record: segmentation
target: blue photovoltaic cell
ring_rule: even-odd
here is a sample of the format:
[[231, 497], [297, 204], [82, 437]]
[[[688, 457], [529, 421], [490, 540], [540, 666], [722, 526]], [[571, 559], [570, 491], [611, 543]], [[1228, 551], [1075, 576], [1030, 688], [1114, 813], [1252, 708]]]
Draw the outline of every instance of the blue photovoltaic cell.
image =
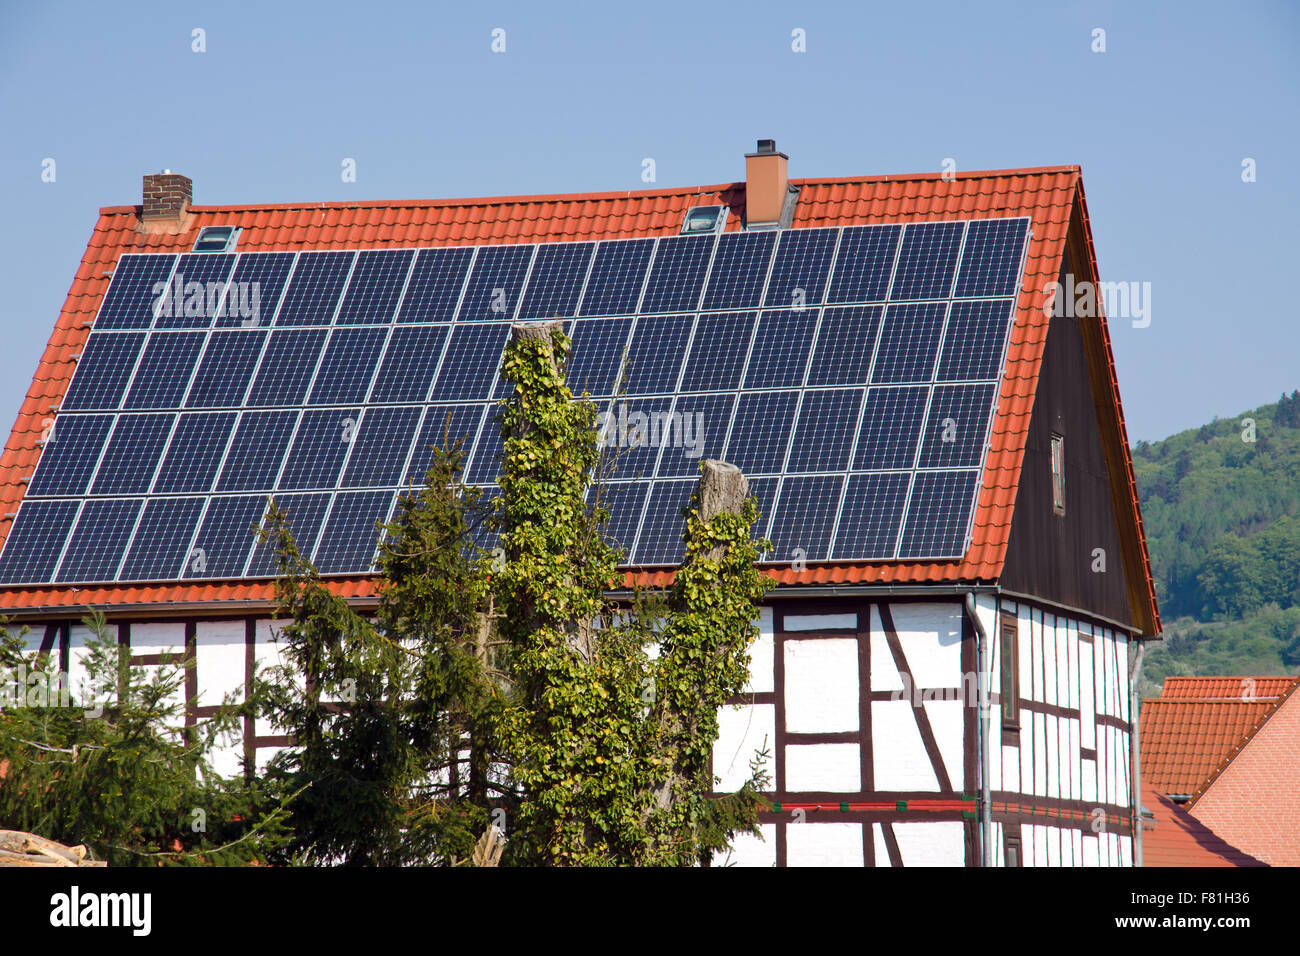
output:
[[215, 324], [218, 328], [241, 327], [253, 328], [270, 326], [294, 261], [293, 253], [261, 253], [240, 255]]
[[216, 331], [210, 334], [207, 345], [185, 400], [185, 408], [235, 407], [240, 405], [247, 391], [267, 338], [267, 332], [255, 330], [234, 330], [230, 331]]
[[898, 558], [941, 557], [958, 557], [964, 553], [966, 534], [974, 502], [979, 473], [972, 471], [920, 472], [916, 473], [898, 554]]
[[762, 314], [754, 339], [743, 385], [748, 389], [763, 389], [802, 385], [816, 325], [817, 312], [814, 308], [800, 311], [767, 311]]
[[67, 549], [60, 565], [56, 578], [57, 582], [109, 582], [115, 579], [118, 566], [127, 548], [130, 535], [143, 504], [143, 498], [126, 499], [104, 499], [87, 501], [69, 538]]
[[701, 459], [721, 459], [735, 402], [734, 395], [678, 395], [669, 427], [660, 438], [664, 449], [659, 461], [657, 472], [658, 477], [698, 476]]
[[989, 380], [998, 378], [1011, 319], [1011, 299], [956, 302], [952, 304], [936, 377], [938, 381]]
[[780, 482], [780, 478], [772, 477], [760, 477], [748, 481], [750, 497], [754, 498], [758, 509], [758, 517], [751, 529], [750, 538], [755, 541], [761, 540], [766, 536]]
[[996, 386], [992, 384], [974, 385], [937, 386], [932, 397], [918, 466], [922, 468], [979, 466], [982, 458]]
[[[279, 508], [286, 512], [286, 523], [301, 554], [310, 555], [330, 504], [332, 494], [325, 492], [316, 493], [277, 495], [274, 499]], [[278, 558], [272, 547], [255, 539], [249, 564], [245, 573], [245, 577], [273, 577], [277, 572]], [[263, 528], [267, 526], [264, 516], [262, 523]]]
[[880, 326], [881, 307], [877, 306], [864, 307], [828, 308], [823, 311], [807, 380], [808, 386], [860, 384], [866, 381], [871, 365], [875, 342]]
[[831, 559], [887, 559], [893, 556], [911, 476], [906, 471], [886, 474], [851, 475], [849, 479]]
[[430, 406], [426, 411], [408, 466], [405, 481], [410, 481], [416, 486], [423, 485], [426, 474], [433, 460], [433, 448], [453, 447], [459, 442], [462, 451], [467, 458], [472, 452], [486, 408], [484, 404]]
[[626, 389], [629, 394], [650, 394], [674, 391], [694, 322], [694, 316], [667, 316], [641, 317], [637, 321], [629, 349], [626, 373]]
[[582, 300], [580, 314], [585, 316], [629, 314], [635, 312], [644, 282], [647, 267], [655, 243], [654, 239], [639, 239], [600, 242]]
[[356, 255], [352, 252], [304, 252], [299, 254], [274, 322], [279, 326], [330, 325]]
[[594, 244], [587, 242], [574, 243], [552, 243], [538, 246], [536, 254], [518, 315], [520, 319], [546, 319], [567, 318], [576, 314], [578, 301], [593, 253]]
[[835, 248], [839, 230], [832, 228], [782, 230], [763, 304], [770, 307], [814, 307], [821, 303]]
[[418, 406], [367, 407], [353, 443], [354, 446], [341, 482], [343, 487], [392, 487], [401, 484], [408, 456], [418, 428], [423, 410]]
[[445, 325], [414, 325], [398, 327], [392, 332], [378, 370], [370, 397], [370, 402], [421, 402], [425, 400], [436, 372], [450, 327]]
[[299, 414], [295, 411], [276, 411], [272, 412], [246, 412], [242, 414], [224, 461], [216, 488], [217, 491], [269, 491], [273, 486]]
[[254, 541], [255, 529], [260, 523], [267, 507], [267, 497], [262, 495], [211, 497], [191, 549], [183, 560], [182, 578], [235, 578], [241, 575]]
[[365, 400], [388, 334], [388, 328], [364, 328], [336, 328], [332, 330], [321, 361], [320, 369], [312, 385], [307, 405], [357, 403]]
[[[630, 397], [607, 408], [602, 451], [618, 484], [641, 477], [614, 520], [624, 538], [643, 528], [644, 555], [675, 561], [680, 530], [673, 481], [690, 493], [701, 457], [725, 457], [743, 468], [771, 517], [771, 534], [807, 540], [781, 542], [771, 560], [889, 559], [892, 535], [911, 556], [950, 557], [964, 545], [1017, 292], [1028, 225], [1021, 219], [795, 230], [579, 243], [330, 252], [123, 256], [62, 405], [63, 413], [31, 481], [27, 509], [44, 496], [193, 495], [112, 505], [124, 515], [141, 508], [138, 524], [93, 553], [78, 537], [65, 568], [81, 581], [101, 577], [131, 539], [120, 580], [153, 580], [197, 572], [188, 539], [216, 542], [217, 560], [197, 559], [204, 577], [237, 576], [252, 546], [251, 529], [271, 488], [297, 489], [312, 528], [342, 528], [341, 543], [317, 545], [334, 568], [362, 569], [375, 539], [353, 507], [385, 510], [394, 485], [423, 479], [433, 443], [467, 436], [466, 480], [483, 486], [496, 481], [501, 443], [492, 400], [513, 390], [497, 373], [511, 318], [565, 320], [573, 342], [566, 375], [575, 392]], [[71, 513], [31, 509], [14, 530], [40, 519], [58, 534], [31, 560], [0, 552], [0, 568], [49, 576], [80, 502]], [[80, 526], [110, 526], [119, 513], [99, 500]], [[332, 501], [339, 487], [384, 490], [380, 498], [347, 497], [342, 510]], [[270, 556], [254, 559], [249, 573], [268, 573]], [[78, 416], [88, 410], [158, 413]], [[830, 541], [843, 487], [838, 541]], [[233, 411], [176, 415], [179, 408]], [[271, 324], [317, 328], [270, 331]]]
[[113, 409], [118, 408], [146, 338], [142, 333], [104, 334], [92, 332], [78, 362], [68, 390], [60, 406], [62, 411], [101, 409]]
[[176, 416], [168, 414], [128, 414], [120, 415], [105, 450], [95, 479], [91, 488], [91, 494], [147, 494]]
[[314, 374], [328, 330], [324, 329], [303, 329], [299, 330], [277, 330], [272, 333], [246, 402], [250, 406], [268, 406], [297, 405], [302, 403]]
[[614, 402], [603, 435], [602, 457], [607, 461], [612, 461], [612, 473], [607, 477], [621, 479], [652, 478], [665, 431], [670, 427], [673, 397], [635, 399]]
[[572, 324], [572, 346], [566, 369], [566, 379], [574, 394], [581, 394], [585, 391], [594, 396], [606, 396], [614, 393], [633, 320], [628, 318], [580, 320]]
[[336, 319], [337, 324], [387, 324], [393, 320], [401, 293], [414, 256], [413, 249], [367, 250], [359, 253]]
[[314, 409], [303, 413], [277, 485], [281, 490], [330, 489], [336, 487], [346, 458], [354, 440], [360, 423], [361, 409], [357, 408]]
[[1028, 223], [1026, 219], [1004, 219], [971, 222], [968, 228], [954, 297], [994, 296], [1012, 296], [1016, 294], [1020, 281], [1023, 252]]
[[478, 489], [482, 492], [475, 506], [466, 513], [466, 524], [472, 540], [476, 546], [491, 552], [499, 543], [499, 533], [495, 526], [495, 507], [500, 497], [500, 491], [496, 488]]
[[754, 312], [701, 315], [697, 321], [680, 387], [682, 391], [735, 389], [739, 386], [754, 329]]
[[798, 391], [747, 393], [740, 396], [725, 460], [739, 467], [746, 476], [765, 474], [780, 474], [788, 445], [798, 399]]
[[144, 255], [123, 255], [119, 260], [95, 322], [96, 329], [146, 329], [151, 326], [155, 308], [166, 289], [165, 283], [172, 271], [175, 259], [172, 255], [148, 254]]
[[480, 247], [456, 318], [460, 321], [481, 320], [510, 320], [515, 312], [535, 247], [530, 245]]
[[902, 227], [897, 225], [845, 227], [839, 246], [834, 273], [826, 299], [827, 303], [873, 302], [884, 300], [887, 294]]
[[920, 223], [909, 224], [905, 230], [890, 295], [891, 300], [946, 298], [950, 293], [965, 222], [950, 222]]
[[922, 382], [931, 381], [946, 308], [943, 303], [891, 305], [886, 312], [871, 381], [879, 384]]
[[196, 360], [204, 344], [205, 334], [198, 332], [169, 332], [151, 334], [123, 406], [130, 409], [163, 408], [177, 408], [184, 396], [194, 369]]
[[702, 307], [706, 310], [755, 308], [760, 305], [770, 266], [777, 233], [773, 231], [725, 234], [720, 237]]
[[681, 481], [656, 481], [652, 485], [645, 517], [636, 546], [634, 562], [639, 565], [677, 565], [684, 558], [685, 546], [682, 536], [685, 530], [685, 521], [681, 515], [681, 508], [689, 504], [690, 498], [697, 485], [696, 481], [685, 480]]
[[6, 539], [3, 552], [0, 556], [0, 582], [12, 584], [46, 583], [51, 580], [69, 531], [76, 517], [80, 504], [78, 500], [63, 499], [50, 501], [24, 501]]
[[655, 256], [641, 306], [641, 313], [673, 312], [684, 310], [693, 310], [697, 307], [716, 236], [672, 237], [659, 240]]
[[235, 262], [234, 254], [186, 254], [181, 256], [169, 284], [168, 293], [163, 296], [156, 312], [154, 327], [158, 329], [206, 329], [219, 312], [225, 293], [225, 286]]
[[[633, 546], [638, 526], [643, 513], [650, 482], [617, 482], [605, 485], [599, 489], [600, 493], [599, 504], [609, 510], [609, 518], [602, 530], [602, 537], [613, 547], [627, 554]], [[588, 496], [590, 501], [596, 492], [594, 484]]]
[[422, 322], [449, 321], [454, 317], [473, 254], [471, 247], [420, 249], [401, 302], [399, 322]]
[[911, 469], [914, 463], [929, 391], [927, 386], [872, 388], [868, 390], [853, 466], [855, 470]]
[[205, 499], [200, 497], [154, 498], [147, 501], [119, 575], [119, 580], [126, 581], [162, 580], [176, 577], [185, 557], [203, 508]]
[[367, 491], [363, 492], [340, 492], [336, 496], [315, 554], [314, 562], [320, 574], [365, 573], [372, 570], [380, 534], [377, 523], [384, 521], [396, 495], [394, 491]]
[[863, 396], [862, 389], [806, 390], [802, 401], [786, 468], [787, 472], [841, 471], [847, 468]]
[[238, 414], [232, 411], [217, 413], [193, 413], [181, 414], [152, 488], [154, 494], [206, 493], [210, 491]]
[[86, 492], [114, 419], [112, 415], [60, 415], [54, 422], [27, 491], [28, 496], [82, 495]]
[[818, 561], [827, 559], [835, 518], [838, 511], [844, 480], [844, 476], [819, 476], [815, 477], [787, 477], [783, 480], [769, 536], [775, 548], [767, 558], [773, 562], [786, 563], [801, 559]]
[[493, 385], [510, 328], [506, 323], [484, 324], [457, 325], [453, 329], [447, 355], [433, 385], [430, 401], [464, 401], [500, 397], [508, 392], [509, 384], [502, 378], [493, 394]]
[[501, 474], [504, 449], [500, 426], [499, 411], [495, 406], [489, 406], [480, 431], [475, 449], [466, 474], [466, 481], [472, 484], [493, 484]]

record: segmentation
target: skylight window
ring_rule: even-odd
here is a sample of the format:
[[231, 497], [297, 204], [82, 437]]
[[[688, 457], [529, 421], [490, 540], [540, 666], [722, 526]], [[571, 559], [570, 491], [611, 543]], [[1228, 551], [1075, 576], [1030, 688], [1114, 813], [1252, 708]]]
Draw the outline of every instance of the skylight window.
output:
[[221, 253], [233, 251], [240, 229], [233, 226], [209, 226], [202, 229], [192, 251], [198, 253]]
[[721, 232], [726, 220], [726, 207], [719, 205], [695, 207], [688, 211], [681, 230], [681, 234], [686, 235], [705, 234], [715, 232]]

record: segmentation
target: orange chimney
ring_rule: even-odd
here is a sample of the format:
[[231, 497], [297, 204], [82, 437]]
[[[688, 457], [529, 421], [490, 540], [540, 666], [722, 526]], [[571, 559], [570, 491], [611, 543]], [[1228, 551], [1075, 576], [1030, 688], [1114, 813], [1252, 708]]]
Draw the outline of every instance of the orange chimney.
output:
[[789, 191], [788, 155], [777, 151], [774, 139], [757, 140], [756, 152], [746, 154], [746, 224], [751, 227], [763, 224], [776, 225], [781, 223], [783, 211]]

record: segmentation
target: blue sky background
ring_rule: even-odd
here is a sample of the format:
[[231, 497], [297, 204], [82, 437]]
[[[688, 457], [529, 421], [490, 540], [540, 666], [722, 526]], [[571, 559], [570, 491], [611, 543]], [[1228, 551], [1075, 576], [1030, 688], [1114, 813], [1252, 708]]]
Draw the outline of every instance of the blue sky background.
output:
[[[1103, 279], [1152, 283], [1151, 326], [1111, 323], [1130, 439], [1156, 439], [1218, 416], [1228, 417], [1300, 387], [1300, 311], [1287, 294], [1297, 276], [1300, 132], [1300, 5], [1292, 3], [838, 4], [773, 3], [509, 4], [317, 3], [5, 3], [0, 10], [0, 190], [9, 227], [0, 231], [0, 428], [15, 417], [102, 206], [139, 203], [142, 174], [169, 168], [193, 178], [199, 204], [415, 198], [641, 189], [641, 158], [656, 159], [659, 186], [708, 184], [743, 179], [743, 155], [759, 137], [776, 139], [796, 177], [936, 171], [947, 156], [962, 170], [1081, 164]], [[340, 181], [342, 158], [356, 158], [357, 182]], [[1241, 182], [1242, 158], [1256, 159], [1258, 182]], [[506, 53], [489, 50], [494, 27], [506, 29]], [[193, 28], [206, 30], [207, 53], [191, 52]], [[807, 53], [790, 50], [794, 28], [806, 30]], [[45, 157], [57, 162], [57, 182], [40, 180]], [[1106, 29], [1106, 53], [1090, 51], [1096, 27]]]

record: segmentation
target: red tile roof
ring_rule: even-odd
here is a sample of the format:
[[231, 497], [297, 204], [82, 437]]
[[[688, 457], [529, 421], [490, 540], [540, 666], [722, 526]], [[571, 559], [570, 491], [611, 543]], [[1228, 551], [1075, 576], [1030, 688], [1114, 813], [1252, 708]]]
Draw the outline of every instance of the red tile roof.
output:
[[1160, 700], [1238, 700], [1275, 701], [1291, 689], [1297, 682], [1297, 678], [1285, 676], [1201, 677], [1178, 676], [1166, 678], [1160, 694]]
[[[1143, 701], [1140, 718], [1141, 773], [1143, 781], [1162, 793], [1190, 795], [1197, 793], [1229, 756], [1237, 751], [1259, 725], [1277, 706], [1283, 693], [1296, 686], [1297, 678], [1259, 677], [1230, 677], [1196, 678], [1167, 678], [1160, 697]], [[1253, 681], [1254, 695], [1249, 693]]]
[[1231, 845], [1182, 808], [1145, 782], [1142, 788], [1142, 806], [1152, 813], [1155, 825], [1142, 833], [1143, 863], [1144, 867], [1252, 867], [1269, 865]]
[[[725, 184], [685, 189], [480, 199], [247, 206], [193, 206], [178, 227], [142, 226], [139, 206], [104, 207], [0, 461], [0, 515], [16, 511], [39, 455], [38, 438], [61, 399], [115, 265], [124, 252], [187, 252], [202, 225], [239, 225], [241, 251], [401, 247], [600, 239], [674, 235], [690, 206], [717, 203], [743, 208], [744, 184]], [[1048, 321], [1042, 306], [1049, 300], [1048, 285], [1057, 279], [1070, 223], [1083, 230], [1091, 250], [1078, 166], [963, 173], [949, 182], [937, 174], [895, 177], [792, 180], [801, 187], [793, 223], [794, 228], [973, 218], [1031, 217], [1032, 234], [969, 550], [958, 560], [818, 564], [802, 570], [775, 568], [770, 574], [784, 585], [970, 583], [996, 581], [1002, 569]], [[268, 600], [270, 585], [251, 582], [235, 584], [197, 583], [91, 587], [41, 586], [0, 588], [0, 609], [189, 603]], [[1120, 516], [1142, 529], [1105, 321], [1101, 324], [1111, 395], [1104, 397], [1117, 416], [1133, 514]], [[1138, 614], [1145, 634], [1160, 632], [1144, 538], [1140, 547], [1148, 606]], [[367, 579], [341, 581], [340, 588], [360, 598], [374, 593]], [[671, 581], [671, 571], [636, 575], [647, 586]], [[726, 229], [739, 230], [741, 216], [731, 216]], [[10, 523], [0, 518], [0, 542]]]
[[1191, 814], [1225, 838], [1272, 866], [1300, 866], [1300, 680], [1295, 680], [1279, 702], [1264, 715], [1198, 789], [1188, 807]]

